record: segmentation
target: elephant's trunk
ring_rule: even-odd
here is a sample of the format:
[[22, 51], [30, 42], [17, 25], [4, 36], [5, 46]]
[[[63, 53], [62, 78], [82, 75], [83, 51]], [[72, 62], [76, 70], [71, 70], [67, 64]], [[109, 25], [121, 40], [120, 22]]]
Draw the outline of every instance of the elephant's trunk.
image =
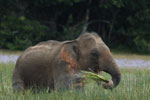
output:
[[110, 63], [112, 64], [105, 69], [103, 70], [106, 72], [110, 74], [112, 78], [112, 80], [111, 80], [107, 83], [106, 83], [103, 85], [105, 89], [106, 88], [114, 88], [115, 87], [120, 83], [121, 77], [120, 71], [115, 62], [114, 60], [113, 63]]

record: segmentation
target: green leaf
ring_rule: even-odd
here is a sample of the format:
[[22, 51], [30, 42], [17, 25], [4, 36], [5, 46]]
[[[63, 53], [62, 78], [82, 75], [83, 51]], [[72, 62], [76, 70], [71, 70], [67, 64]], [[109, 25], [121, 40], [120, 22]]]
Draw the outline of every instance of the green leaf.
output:
[[109, 82], [106, 78], [100, 75], [96, 74], [92, 72], [86, 71], [81, 70], [82, 74], [81, 75], [82, 77], [92, 79], [96, 81], [98, 81]]

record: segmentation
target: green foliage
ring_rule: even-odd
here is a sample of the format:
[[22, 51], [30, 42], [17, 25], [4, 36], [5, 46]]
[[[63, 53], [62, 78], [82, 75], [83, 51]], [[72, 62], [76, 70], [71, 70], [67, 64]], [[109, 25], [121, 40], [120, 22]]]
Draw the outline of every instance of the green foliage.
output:
[[[150, 34], [149, 30], [150, 16], [149, 17], [150, 13], [150, 9], [148, 7], [148, 1], [144, 0], [142, 1], [138, 0], [136, 5], [132, 6], [133, 5], [129, 5], [132, 13], [131, 15], [127, 16], [126, 21], [128, 24], [128, 29], [126, 29], [126, 36], [130, 38], [131, 39], [132, 39], [130, 43], [132, 43], [133, 47], [135, 47], [135, 50], [141, 53], [150, 53]], [[132, 3], [134, 3], [133, 1]]]
[[72, 26], [71, 24], [73, 23], [72, 15], [70, 15], [68, 19], [67, 24], [62, 26], [63, 27], [63, 31], [62, 32], [63, 36], [61, 36], [61, 39], [64, 40], [69, 40], [77, 38], [81, 33], [82, 30], [84, 25], [81, 23], [77, 24]]
[[46, 32], [47, 30], [48, 32], [48, 28], [46, 26], [42, 25], [38, 22], [36, 21], [32, 21], [25, 18], [27, 17], [23, 16], [9, 15], [7, 16], [3, 16], [0, 26], [1, 28], [0, 33], [1, 41], [0, 39], [0, 44], [1, 48], [4, 48], [12, 50], [19, 49], [24, 49], [38, 42], [43, 39]]
[[134, 40], [136, 47], [139, 52], [147, 54], [150, 53], [150, 41], [146, 41], [145, 39], [138, 36], [134, 39]]
[[150, 0], [135, 0], [137, 1], [131, 0], [20, 0], [0, 0], [0, 48], [15, 49], [24, 49], [29, 46], [35, 44], [40, 41], [51, 40], [49, 39], [60, 40], [68, 40], [76, 38], [82, 31], [84, 26], [87, 25], [87, 31], [94, 31], [98, 33], [109, 47], [114, 48], [121, 48], [131, 50], [135, 52], [144, 53], [150, 53], [149, 47], [150, 39], [150, 34], [149, 30], [150, 22]]

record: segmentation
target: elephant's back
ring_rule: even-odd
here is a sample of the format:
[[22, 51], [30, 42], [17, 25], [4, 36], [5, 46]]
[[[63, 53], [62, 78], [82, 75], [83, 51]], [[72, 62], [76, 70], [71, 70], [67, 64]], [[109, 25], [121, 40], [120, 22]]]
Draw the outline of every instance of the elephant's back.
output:
[[60, 45], [61, 44], [56, 45], [50, 44], [41, 43], [43, 44], [39, 44], [35, 46], [30, 47], [26, 50], [25, 51], [18, 59], [17, 61], [15, 70], [17, 70], [22, 78], [25, 82], [26, 85], [31, 85], [29, 84], [36, 83], [37, 85], [41, 85], [41, 84], [46, 86], [52, 83], [49, 83], [49, 82], [54, 79], [51, 78], [53, 77], [52, 74], [53, 73], [52, 71], [53, 61], [55, 57], [57, 54], [58, 49]]

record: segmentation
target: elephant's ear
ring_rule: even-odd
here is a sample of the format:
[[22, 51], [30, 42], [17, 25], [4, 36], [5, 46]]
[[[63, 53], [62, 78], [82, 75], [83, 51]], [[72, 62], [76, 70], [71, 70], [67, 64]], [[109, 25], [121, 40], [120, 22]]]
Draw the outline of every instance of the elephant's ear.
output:
[[55, 89], [63, 88], [67, 88], [70, 87], [70, 86], [75, 79], [76, 79], [76, 74], [74, 73], [77, 73], [78, 69], [79, 68], [77, 58], [78, 60], [76, 45], [77, 45], [76, 42], [65, 42], [65, 44], [64, 42], [60, 48], [60, 50], [56, 58], [56, 60], [55, 64], [53, 68], [53, 76], [55, 87]]
[[60, 50], [59, 55], [59, 59], [60, 61], [65, 63], [65, 66], [64, 67], [67, 73], [70, 74], [74, 74], [76, 70], [77, 70], [79, 69], [78, 58], [77, 42], [75, 41], [70, 41], [72, 42], [67, 42], [63, 44]]

